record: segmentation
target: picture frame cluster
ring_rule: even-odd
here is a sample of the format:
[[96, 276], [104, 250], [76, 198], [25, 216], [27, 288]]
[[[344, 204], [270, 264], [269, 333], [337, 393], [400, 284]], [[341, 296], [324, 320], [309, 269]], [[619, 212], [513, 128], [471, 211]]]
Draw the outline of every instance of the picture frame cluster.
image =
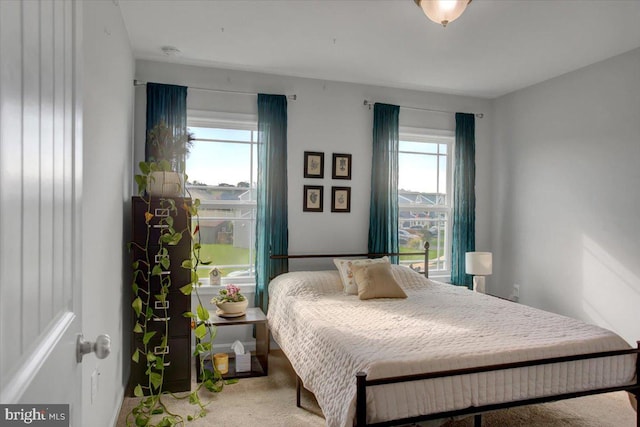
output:
[[[320, 185], [303, 185], [303, 212], [323, 212], [324, 206], [324, 186]], [[305, 151], [304, 156], [303, 177], [311, 179], [324, 179], [324, 173], [325, 165], [323, 152], [309, 151]], [[352, 172], [352, 155], [344, 153], [332, 153], [332, 172], [331, 177], [335, 180], [351, 180]], [[351, 208], [351, 187], [343, 186], [331, 186], [331, 212], [342, 213], [349, 213]]]

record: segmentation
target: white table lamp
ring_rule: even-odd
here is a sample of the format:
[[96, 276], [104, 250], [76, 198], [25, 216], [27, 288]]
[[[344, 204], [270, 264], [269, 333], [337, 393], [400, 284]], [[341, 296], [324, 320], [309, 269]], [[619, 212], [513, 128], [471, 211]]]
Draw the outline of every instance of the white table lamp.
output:
[[467, 252], [465, 255], [465, 270], [466, 274], [474, 275], [473, 280], [473, 290], [481, 293], [485, 293], [485, 278], [484, 276], [492, 274], [492, 252]]

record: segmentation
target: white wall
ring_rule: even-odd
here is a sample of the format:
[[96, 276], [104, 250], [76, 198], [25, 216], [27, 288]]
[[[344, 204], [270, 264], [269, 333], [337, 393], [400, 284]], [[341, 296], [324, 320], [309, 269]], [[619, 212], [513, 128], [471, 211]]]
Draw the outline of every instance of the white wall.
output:
[[[362, 105], [365, 99], [407, 106], [466, 112], [481, 112], [490, 117], [491, 102], [481, 99], [345, 83], [145, 61], [136, 61], [136, 78], [142, 81], [176, 84], [187, 86], [253, 92], [297, 95], [297, 100], [288, 102], [288, 171], [289, 241], [290, 253], [366, 252], [367, 248], [373, 111]], [[489, 249], [490, 223], [488, 212], [490, 196], [490, 118], [484, 118], [476, 121], [477, 167], [477, 194], [478, 248]], [[256, 95], [227, 94], [188, 90], [188, 108], [252, 114], [257, 115]], [[455, 126], [454, 115], [401, 109], [400, 126], [425, 127], [435, 129], [453, 130]], [[136, 90], [136, 163], [144, 157], [145, 92], [144, 86]], [[320, 151], [325, 153], [325, 176], [323, 180], [303, 178], [303, 151]], [[351, 153], [353, 157], [352, 181], [331, 180], [331, 153]], [[302, 212], [304, 184], [324, 186], [324, 213]], [[330, 197], [332, 185], [352, 187], [351, 213], [330, 213]]]
[[[121, 403], [128, 376], [130, 326], [126, 321], [129, 317], [130, 306], [126, 290], [130, 287], [125, 278], [129, 263], [129, 256], [125, 248], [125, 231], [128, 227], [132, 153], [133, 87], [134, 62], [126, 31], [118, 6], [110, 1], [93, 1], [83, 3], [84, 71], [84, 130], [83, 181], [84, 189], [83, 212], [83, 331], [86, 339], [93, 340], [99, 334], [106, 333], [112, 337], [112, 354], [104, 360], [98, 360], [92, 355], [85, 357], [83, 364], [83, 426], [114, 426]], [[95, 370], [99, 371], [98, 392], [92, 402], [91, 396], [91, 375]]]
[[640, 338], [640, 327], [637, 313], [640, 306], [640, 192], [638, 188], [640, 181], [640, 49], [630, 52], [497, 99], [495, 103], [495, 131], [493, 191], [493, 230], [494, 272], [491, 290], [506, 296], [510, 294], [514, 283], [521, 284], [521, 302], [604, 326], [617, 332], [631, 343]]

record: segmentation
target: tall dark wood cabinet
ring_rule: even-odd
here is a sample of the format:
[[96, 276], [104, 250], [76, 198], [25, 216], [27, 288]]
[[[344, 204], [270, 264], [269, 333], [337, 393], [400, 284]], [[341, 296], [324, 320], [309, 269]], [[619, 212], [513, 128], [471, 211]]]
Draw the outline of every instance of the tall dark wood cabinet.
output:
[[[183, 260], [190, 259], [191, 251], [191, 241], [187, 231], [183, 231], [183, 237], [176, 246], [167, 246], [170, 265], [168, 270], [163, 269], [163, 273], [171, 278], [171, 285], [165, 303], [153, 297], [160, 291], [160, 281], [158, 276], [152, 277], [149, 284], [141, 277], [136, 280], [136, 284], [141, 288], [150, 290], [150, 309], [154, 311], [154, 320], [149, 322], [148, 330], [157, 331], [149, 343], [155, 354], [159, 355], [164, 352], [164, 376], [163, 391], [179, 392], [191, 390], [191, 336], [190, 319], [184, 317], [183, 313], [190, 311], [190, 296], [182, 293], [179, 289], [190, 282], [191, 272], [181, 266]], [[147, 202], [139, 197], [132, 197], [132, 212], [133, 240], [132, 251], [134, 260], [144, 257], [144, 253], [136, 244], [144, 246], [149, 235], [149, 257], [152, 265], [161, 265], [158, 255], [158, 241], [166, 227], [162, 223], [162, 218], [168, 215], [173, 216], [173, 226], [176, 231], [187, 230], [189, 215], [182, 207], [185, 202], [190, 205], [191, 199], [179, 198], [172, 198], [178, 209], [174, 212], [167, 208], [169, 202], [156, 198], [151, 203], [151, 211], [153, 217], [146, 223]], [[148, 385], [146, 373], [146, 359], [141, 355], [138, 363], [132, 361], [129, 384], [130, 393], [137, 384]], [[143, 334], [132, 332], [131, 345], [131, 354], [142, 344]], [[167, 347], [163, 348], [161, 340], [165, 332], [165, 313], [164, 304], [166, 304], [168, 321]], [[146, 300], [143, 298], [142, 313], [147, 310]], [[135, 314], [131, 309], [133, 320], [132, 326], [136, 324]]]

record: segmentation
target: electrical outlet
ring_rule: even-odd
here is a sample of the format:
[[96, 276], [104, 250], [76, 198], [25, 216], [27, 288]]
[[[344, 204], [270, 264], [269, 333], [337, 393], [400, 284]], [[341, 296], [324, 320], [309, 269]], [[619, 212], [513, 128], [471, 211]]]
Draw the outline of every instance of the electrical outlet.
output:
[[514, 284], [513, 286], [513, 290], [512, 295], [514, 300], [517, 302], [520, 296], [520, 285], [518, 284]]

